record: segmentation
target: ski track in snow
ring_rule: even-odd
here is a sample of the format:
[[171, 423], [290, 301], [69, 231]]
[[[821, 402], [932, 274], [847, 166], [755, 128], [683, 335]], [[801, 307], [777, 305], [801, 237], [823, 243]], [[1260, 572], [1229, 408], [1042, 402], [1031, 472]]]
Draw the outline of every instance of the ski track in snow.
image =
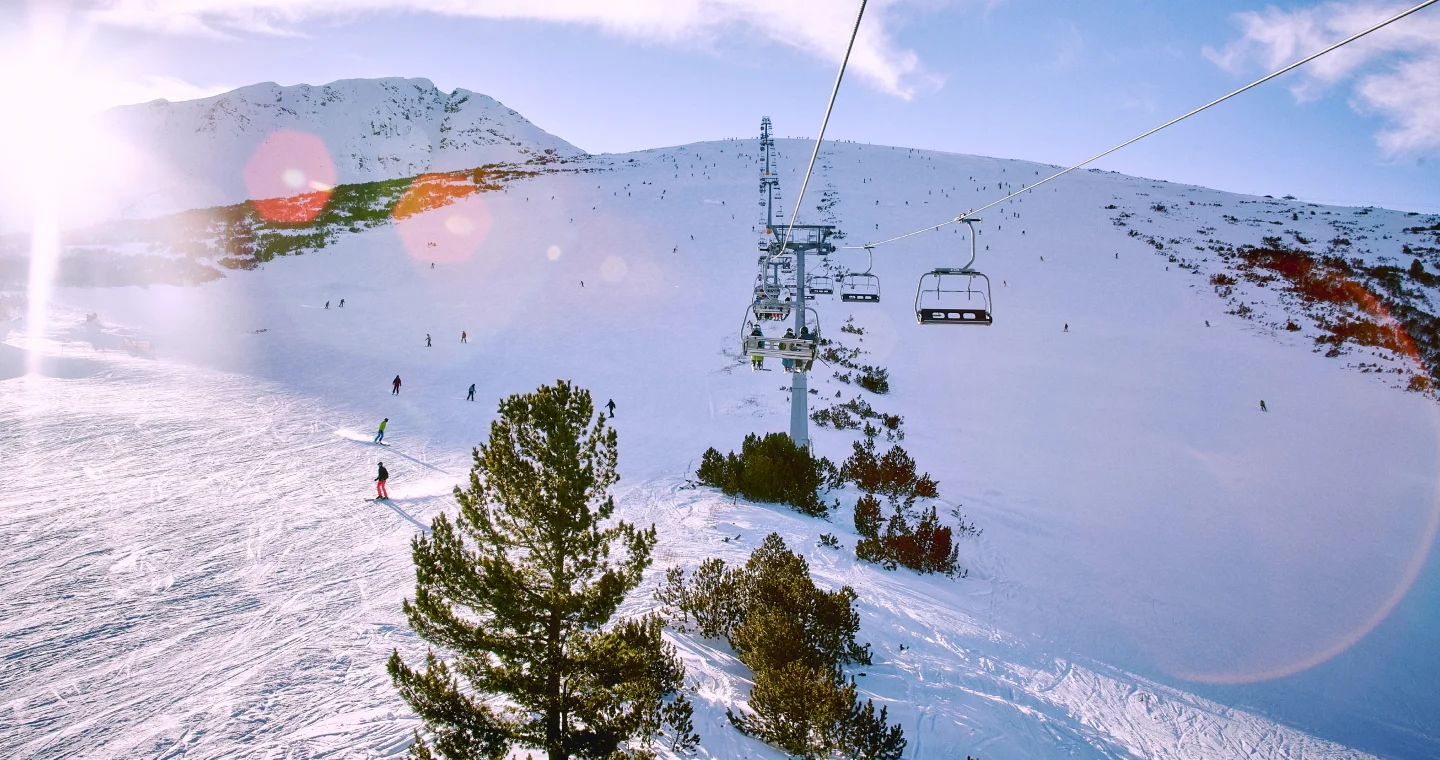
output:
[[[0, 544], [4, 547], [0, 594], [0, 637], [5, 643], [0, 723], [0, 753], [7, 757], [278, 757], [325, 747], [338, 735], [344, 756], [397, 754], [408, 742], [410, 722], [398, 708], [382, 664], [396, 638], [408, 567], [406, 541], [415, 528], [356, 487], [352, 462], [383, 450], [333, 436], [322, 407], [248, 379], [141, 361], [110, 359], [105, 378], [79, 382], [34, 377], [3, 397], [5, 450], [38, 454], [10, 466], [12, 484], [0, 505]], [[397, 484], [391, 508], [429, 518], [450, 494]], [[422, 467], [398, 459], [387, 464], [398, 478], [421, 476]]]
[[[743, 432], [785, 428], [785, 375], [737, 370], [733, 332], [752, 277], [754, 235], [744, 232], [754, 177], [750, 143], [725, 142], [595, 159], [596, 175], [544, 176], [485, 197], [496, 224], [480, 253], [462, 252], [436, 273], [384, 228], [201, 287], [61, 292], [56, 340], [24, 347], [56, 360], [51, 375], [0, 379], [0, 444], [10, 457], [0, 516], [0, 757], [400, 757], [416, 724], [383, 673], [392, 647], [413, 659], [424, 653], [399, 610], [413, 583], [407, 541], [452, 501], [497, 398], [566, 375], [619, 403], [621, 518], [659, 528], [655, 567], [622, 612], [643, 612], [664, 569], [716, 556], [739, 563], [773, 530], [806, 555], [821, 583], [854, 586], [874, 666], [854, 669], [860, 688], [905, 726], [909, 758], [1160, 757], [1351, 758], [1369, 755], [1113, 666], [1106, 655], [1155, 648], [1162, 665], [1260, 666], [1314, 621], [1368, 613], [1374, 591], [1391, 588], [1405, 557], [1376, 553], [1423, 523], [1408, 506], [1433, 490], [1429, 402], [1336, 367], [1251, 323], [1223, 322], [1218, 303], [1112, 227], [1101, 205], [1118, 195], [1236, 197], [1115, 175], [1081, 174], [1066, 190], [1017, 200], [1067, 220], [1019, 236], [999, 209], [988, 242], [1014, 255], [981, 256], [997, 283], [997, 326], [985, 334], [916, 331], [906, 289], [921, 268], [947, 263], [960, 236], [938, 232], [876, 266], [893, 288], [876, 307], [821, 304], [828, 336], [849, 312], [866, 328], [868, 359], [891, 367], [894, 391], [874, 406], [906, 415], [907, 447], [986, 533], [960, 543], [965, 581], [885, 571], [854, 560], [848, 493], [829, 523], [682, 485], [706, 445], [735, 449]], [[951, 199], [916, 195], [907, 209], [894, 194], [949, 182], [979, 200], [957, 177], [1025, 179], [1035, 165], [949, 155], [945, 181], [906, 151], [846, 145], [822, 152], [824, 187], [840, 187], [837, 215], [856, 241], [932, 222]], [[724, 710], [744, 706], [747, 672], [723, 643], [673, 635], [688, 666], [705, 758], [780, 756], [729, 727]], [[1341, 555], [1312, 524], [1348, 515], [1348, 494], [1317, 498], [1349, 483], [1337, 462], [1376, 476], [1351, 479], [1393, 518], [1344, 537]], [[76, 339], [82, 307], [159, 346], [155, 362], [94, 350]], [[1258, 656], [1210, 623], [1279, 601], [1288, 613], [1257, 627]], [[1314, 599], [1286, 565], [1327, 569], [1331, 598]], [[820, 453], [843, 458], [854, 434], [812, 429]], [[392, 472], [391, 504], [369, 501], [377, 458]], [[1256, 389], [1287, 388], [1273, 415], [1256, 423]], [[818, 401], [858, 393], [816, 371]], [[392, 418], [385, 448], [369, 442], [382, 415]], [[1301, 544], [1310, 553], [1268, 562], [1276, 547]], [[820, 532], [838, 534], [843, 551], [817, 547]], [[345, 310], [317, 308], [334, 294], [351, 298]], [[538, 228], [564, 253], [547, 259]], [[399, 369], [405, 393], [391, 398], [388, 382]], [[459, 400], [470, 381], [485, 404]], [[1259, 455], [1280, 477], [1256, 477]]]
[[[398, 602], [410, 591], [407, 540], [416, 531], [409, 515], [427, 517], [450, 506], [449, 482], [433, 477], [428, 466], [390, 456], [395, 498], [388, 509], [355, 487], [354, 462], [393, 454], [327, 423], [335, 412], [252, 379], [109, 356], [102, 377], [77, 381], [30, 377], [3, 398], [3, 446], [34, 453], [12, 469], [14, 483], [45, 483], [47, 487], [10, 489], [0, 506], [0, 541], [6, 547], [0, 583], [0, 636], [5, 643], [0, 751], [7, 757], [70, 758], [169, 757], [362, 757], [402, 755], [414, 722], [391, 688], [382, 664], [392, 646], [418, 657], [422, 645], [406, 632]], [[739, 563], [773, 530], [808, 557], [821, 583], [857, 587], [865, 637], [875, 649], [874, 666], [861, 668], [860, 687], [905, 726], [913, 757], [949, 757], [977, 751], [989, 757], [1037, 756], [1195, 758], [1226, 756], [1321, 758], [1362, 756], [1298, 732], [1123, 673], [1061, 661], [1026, 661], [1013, 638], [956, 610], [960, 596], [985, 593], [970, 583], [884, 572], [816, 544], [819, 532], [836, 527], [771, 507], [734, 503], [708, 490], [685, 490], [675, 479], [658, 479], [619, 489], [622, 518], [658, 527], [662, 537], [648, 581], [621, 612], [633, 614], [655, 607], [650, 596], [665, 567], [717, 556]], [[697, 694], [697, 721], [706, 757], [780, 757], [728, 727], [724, 709], [743, 704], [750, 682], [725, 644], [675, 634]]]

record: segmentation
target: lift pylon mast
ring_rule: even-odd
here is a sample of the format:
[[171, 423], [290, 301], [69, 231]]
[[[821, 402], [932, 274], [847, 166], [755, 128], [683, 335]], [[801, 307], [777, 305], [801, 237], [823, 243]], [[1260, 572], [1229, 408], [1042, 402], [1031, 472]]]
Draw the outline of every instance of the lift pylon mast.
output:
[[765, 208], [765, 225], [767, 232], [774, 228], [774, 203], [778, 199], [777, 194], [779, 184], [778, 173], [774, 157], [774, 142], [771, 121], [768, 116], [761, 119], [761, 138], [762, 168], [760, 188], [762, 199], [761, 203]]

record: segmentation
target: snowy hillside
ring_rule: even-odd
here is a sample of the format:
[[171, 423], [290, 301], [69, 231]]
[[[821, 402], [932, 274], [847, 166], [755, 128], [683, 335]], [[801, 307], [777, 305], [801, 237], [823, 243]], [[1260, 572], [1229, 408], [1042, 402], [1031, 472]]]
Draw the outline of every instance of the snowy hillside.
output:
[[[112, 109], [97, 117], [98, 126], [122, 147], [124, 155], [112, 165], [128, 173], [124, 182], [96, 182], [111, 189], [106, 200], [112, 216], [144, 218], [187, 209], [230, 204], [250, 198], [276, 197], [311, 188], [312, 180], [328, 185], [390, 179], [499, 163], [522, 162], [548, 153], [565, 157], [581, 154], [578, 148], [550, 134], [488, 96], [462, 89], [444, 94], [426, 79], [346, 79], [321, 86], [256, 84], [208, 98], [174, 103], [163, 100]], [[306, 171], [305, 184], [294, 188], [247, 181], [248, 167], [267, 162], [289, 162]]]
[[[736, 449], [745, 433], [787, 429], [789, 385], [780, 371], [751, 373], [737, 343], [757, 260], [755, 141], [724, 141], [335, 191], [331, 208], [307, 224], [273, 225], [244, 206], [101, 230], [71, 242], [67, 255], [116, 269], [180, 261], [199, 275], [116, 277], [126, 287], [61, 287], [46, 340], [26, 343], [18, 320], [3, 349], [3, 444], [13, 485], [0, 498], [0, 755], [23, 757], [400, 757], [414, 723], [383, 673], [389, 650], [422, 651], [399, 609], [414, 587], [407, 541], [452, 500], [500, 397], [566, 376], [617, 404], [623, 517], [659, 528], [656, 567], [628, 610], [646, 610], [663, 569], [716, 556], [738, 561], [774, 531], [807, 557], [822, 584], [853, 586], [875, 664], [855, 672], [860, 688], [903, 724], [912, 758], [1254, 758], [1433, 757], [1440, 753], [1440, 666], [1429, 647], [1440, 577], [1434, 565], [1440, 417], [1428, 387], [1428, 339], [1409, 329], [1434, 312], [1435, 218], [1235, 195], [1098, 171], [1068, 177], [984, 214], [978, 263], [994, 283], [994, 327], [919, 327], [911, 303], [922, 271], [964, 264], [965, 234], [948, 227], [875, 252], [881, 303], [816, 299], [824, 331], [890, 371], [891, 392], [871, 395], [816, 364], [812, 410], [856, 399], [904, 418], [905, 448], [940, 482], [941, 515], [963, 514], [984, 532], [961, 543], [962, 580], [887, 570], [854, 559], [853, 489], [825, 521], [686, 484], [704, 448]], [[801, 222], [835, 221], [853, 245], [938, 222], [1050, 172], [1033, 163], [854, 144], [829, 145]], [[705, 758], [780, 757], [725, 723], [748, 692], [744, 669], [722, 643], [675, 634], [689, 670]], [[1310, 294], [1315, 267], [1291, 273], [1285, 253], [1298, 248], [1348, 278], [1333, 303]], [[416, 148], [373, 172], [464, 169]], [[812, 426], [815, 451], [839, 461], [859, 433]], [[781, 140], [783, 190], [794, 194], [809, 143]], [[377, 459], [391, 469], [393, 504], [367, 502]], [[864, 252], [839, 251], [833, 268], [864, 269]], [[390, 419], [385, 449], [368, 442], [382, 416]], [[821, 532], [839, 535], [840, 551], [817, 545]]]

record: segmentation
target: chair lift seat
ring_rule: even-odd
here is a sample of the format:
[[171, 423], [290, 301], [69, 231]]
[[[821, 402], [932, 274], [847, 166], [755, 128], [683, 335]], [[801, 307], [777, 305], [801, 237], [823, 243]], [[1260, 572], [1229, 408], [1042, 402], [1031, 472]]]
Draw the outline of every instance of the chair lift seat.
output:
[[991, 325], [993, 321], [992, 316], [986, 309], [960, 308], [924, 308], [917, 311], [918, 321], [922, 324]]
[[777, 338], [747, 335], [744, 342], [745, 356], [813, 361], [816, 356], [817, 343], [816, 339], [784, 338]]

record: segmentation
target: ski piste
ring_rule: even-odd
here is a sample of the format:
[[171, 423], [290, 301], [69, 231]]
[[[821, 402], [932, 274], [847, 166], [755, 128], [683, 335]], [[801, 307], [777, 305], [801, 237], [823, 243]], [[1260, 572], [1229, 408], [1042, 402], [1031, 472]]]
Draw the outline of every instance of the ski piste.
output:
[[[751, 375], [735, 336], [751, 284], [755, 236], [729, 215], [754, 200], [753, 146], [743, 140], [585, 158], [478, 195], [490, 224], [484, 241], [462, 245], [439, 233], [453, 214], [480, 214], [470, 198], [194, 287], [62, 288], [54, 294], [52, 328], [40, 341], [10, 337], [6, 350], [44, 357], [42, 374], [6, 379], [0, 435], [13, 479], [47, 488], [10, 490], [0, 514], [0, 634], [26, 664], [4, 672], [3, 757], [128, 756], [399, 755], [415, 726], [383, 672], [389, 651], [424, 658], [399, 606], [414, 588], [408, 543], [420, 528], [392, 510], [358, 510], [348, 500], [373, 477], [375, 455], [347, 441], [368, 443], [382, 414], [405, 434], [384, 458], [393, 492], [419, 524], [449, 512], [501, 398], [565, 375], [622, 405], [616, 517], [658, 529], [657, 565], [622, 613], [645, 613], [665, 569], [717, 557], [741, 563], [769, 532], [780, 532], [828, 589], [850, 584], [875, 661], [856, 682], [904, 726], [913, 757], [1436, 757], [1438, 662], [1396, 623], [1437, 628], [1422, 604], [1440, 589], [1426, 560], [1437, 450], [1434, 402], [1404, 389], [1407, 358], [1314, 353], [1322, 327], [1287, 305], [1277, 283], [1233, 285], [1247, 319], [1209, 283], [1229, 271], [1204, 240], [1261, 246], [1277, 229], [1328, 242], [1349, 226], [1352, 256], [1378, 266], [1432, 217], [1241, 195], [1106, 172], [1083, 172], [1011, 204], [979, 241], [996, 286], [995, 324], [983, 335], [917, 327], [910, 296], [920, 272], [952, 264], [964, 234], [926, 233], [901, 255], [875, 257], [887, 297], [876, 304], [816, 298], [825, 332], [890, 370], [892, 392], [875, 396], [815, 368], [813, 410], [857, 398], [905, 420], [905, 449], [940, 482], [942, 516], [953, 506], [986, 530], [960, 545], [966, 580], [923, 577], [854, 560], [853, 487], [826, 521], [684, 485], [704, 449], [736, 450], [747, 433], [785, 430], [789, 393]], [[1054, 167], [1023, 162], [843, 142], [823, 149], [819, 184], [835, 193], [838, 221], [853, 233], [926, 225], [936, 210]], [[711, 757], [781, 757], [728, 725], [725, 709], [741, 709], [750, 684], [714, 643], [672, 633], [694, 681], [708, 689], [695, 722]], [[154, 359], [93, 346], [78, 337], [89, 312], [133, 340], [149, 341]], [[841, 462], [860, 432], [811, 427], [816, 453]], [[1244, 679], [1302, 665], [1290, 653], [1322, 654], [1341, 645], [1332, 660], [1276, 682]], [[463, 330], [473, 345], [416, 346], [416, 336]], [[344, 291], [344, 311], [301, 308]], [[406, 247], [418, 228], [447, 247]], [[811, 143], [778, 139], [783, 156], [801, 156]], [[445, 397], [476, 381], [476, 403]], [[822, 532], [838, 536], [842, 551], [818, 546]], [[850, 315], [864, 336], [838, 332]], [[398, 372], [406, 393], [388, 395]]]

